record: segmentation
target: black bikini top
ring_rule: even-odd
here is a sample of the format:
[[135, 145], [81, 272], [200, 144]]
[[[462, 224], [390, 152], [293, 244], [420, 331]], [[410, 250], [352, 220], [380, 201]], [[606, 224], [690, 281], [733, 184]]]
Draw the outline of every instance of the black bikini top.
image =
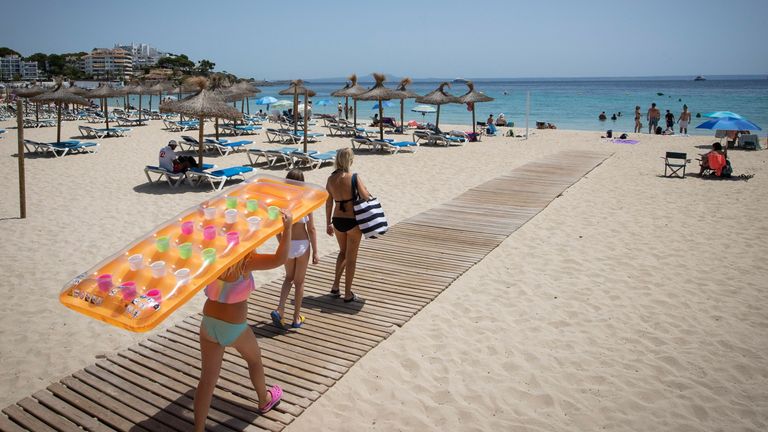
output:
[[[356, 173], [352, 175], [352, 198], [344, 200], [334, 200], [334, 202], [338, 204], [341, 211], [346, 211], [346, 207], [345, 204], [349, 202], [354, 202], [357, 194], [356, 185]], [[332, 175], [335, 174], [341, 170], [337, 170], [332, 173]]]

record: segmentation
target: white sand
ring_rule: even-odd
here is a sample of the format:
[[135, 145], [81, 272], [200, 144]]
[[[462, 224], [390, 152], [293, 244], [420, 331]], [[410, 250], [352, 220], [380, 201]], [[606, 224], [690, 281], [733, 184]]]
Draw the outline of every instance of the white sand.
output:
[[[461, 192], [527, 162], [563, 149], [602, 149], [616, 154], [562, 195], [397, 332], [360, 361], [347, 375], [286, 430], [329, 430], [667, 430], [765, 430], [768, 425], [768, 316], [766, 245], [768, 238], [765, 196], [768, 152], [730, 152], [736, 173], [756, 174], [749, 182], [661, 179], [663, 151], [686, 151], [692, 158], [711, 138], [642, 137], [639, 145], [617, 145], [599, 141], [597, 132], [538, 131], [527, 141], [497, 137], [457, 148], [422, 147], [415, 155], [359, 155], [354, 166], [382, 201], [392, 224], [448, 200]], [[6, 156], [0, 160], [1, 199], [0, 222], [6, 241], [0, 246], [3, 302], [0, 306], [0, 406], [5, 406], [94, 361], [96, 356], [132, 345], [146, 335], [127, 333], [72, 312], [57, 303], [59, 288], [71, 278], [182, 210], [212, 195], [210, 188], [172, 190], [164, 186], [145, 186], [144, 164], [155, 164], [157, 149], [180, 134], [161, 131], [159, 121], [135, 130], [130, 138], [104, 139], [99, 154], [27, 159], [28, 219], [19, 221], [14, 128], [0, 142]], [[163, 324], [168, 325], [200, 309], [201, 295]], [[26, 130], [28, 139], [53, 140], [55, 128]], [[349, 146], [348, 139], [328, 139], [312, 147], [321, 150]], [[246, 163], [245, 154], [212, 159], [221, 167]], [[306, 173], [309, 181], [323, 184], [331, 168]], [[335, 240], [321, 234], [321, 255], [336, 251]], [[76, 122], [66, 122], [63, 137], [76, 136]], [[281, 276], [278, 270], [257, 274], [261, 282]]]

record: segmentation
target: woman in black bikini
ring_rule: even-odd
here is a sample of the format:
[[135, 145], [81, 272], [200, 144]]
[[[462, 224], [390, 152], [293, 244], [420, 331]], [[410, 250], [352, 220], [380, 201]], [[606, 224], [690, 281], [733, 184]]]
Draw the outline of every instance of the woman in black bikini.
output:
[[339, 245], [340, 249], [336, 262], [334, 282], [330, 293], [335, 296], [340, 296], [339, 284], [342, 273], [345, 273], [345, 281], [344, 302], [351, 302], [358, 299], [351, 289], [356, 267], [356, 262], [362, 234], [354, 217], [353, 204], [354, 199], [352, 187], [353, 175], [357, 184], [357, 194], [363, 199], [369, 199], [370, 195], [359, 176], [350, 172], [354, 155], [351, 148], [346, 148], [339, 151], [336, 156], [335, 165], [336, 170], [329, 176], [326, 186], [329, 196], [326, 202], [326, 222], [328, 235], [335, 235]]

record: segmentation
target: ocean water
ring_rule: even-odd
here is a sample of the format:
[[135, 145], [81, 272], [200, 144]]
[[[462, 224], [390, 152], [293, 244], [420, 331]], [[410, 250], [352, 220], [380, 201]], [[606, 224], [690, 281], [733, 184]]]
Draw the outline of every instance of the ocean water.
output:
[[[648, 130], [645, 114], [651, 103], [655, 102], [662, 113], [662, 125], [667, 108], [677, 117], [686, 103], [694, 117], [688, 133], [710, 135], [711, 131], [694, 128], [707, 118], [695, 118], [696, 114], [724, 110], [736, 112], [768, 131], [768, 79], [709, 79], [705, 81], [694, 81], [690, 79], [613, 79], [488, 80], [476, 81], [475, 88], [494, 98], [493, 102], [476, 104], [476, 120], [484, 121], [491, 112], [496, 118], [500, 112], [517, 127], [525, 127], [526, 96], [530, 91], [530, 107], [529, 126], [534, 129], [536, 121], [550, 122], [562, 129], [632, 131], [634, 127], [633, 112], [636, 105], [641, 107], [644, 127]], [[318, 92], [314, 99], [314, 113], [336, 114], [339, 98], [330, 97], [330, 93], [342, 87], [344, 83], [309, 83], [308, 87]], [[441, 106], [440, 123], [458, 124], [471, 127], [471, 113], [464, 105], [450, 104]], [[435, 114], [422, 114], [409, 111], [416, 104], [413, 98], [405, 101], [405, 119], [435, 122]], [[420, 94], [425, 94], [435, 89], [439, 83], [434, 81], [416, 81], [408, 89]], [[375, 102], [358, 101], [358, 118], [367, 120], [378, 111], [372, 109]], [[277, 94], [284, 87], [265, 86], [257, 97], [272, 96], [278, 99], [291, 99]], [[400, 117], [399, 101], [392, 101], [392, 107], [385, 107], [385, 116]], [[450, 93], [460, 95], [467, 91], [463, 83], [451, 83]], [[267, 107], [255, 105], [251, 98], [250, 109], [252, 113]], [[607, 112], [608, 121], [599, 121], [598, 116], [601, 111]], [[317, 106], [317, 102], [324, 99], [332, 101], [328, 106]], [[620, 112], [621, 116], [615, 121], [610, 120], [611, 114]], [[153, 98], [153, 108], [157, 107], [157, 97]], [[138, 101], [132, 96], [132, 104], [137, 105]], [[119, 105], [116, 100], [109, 105]], [[148, 99], [144, 96], [144, 107]]]

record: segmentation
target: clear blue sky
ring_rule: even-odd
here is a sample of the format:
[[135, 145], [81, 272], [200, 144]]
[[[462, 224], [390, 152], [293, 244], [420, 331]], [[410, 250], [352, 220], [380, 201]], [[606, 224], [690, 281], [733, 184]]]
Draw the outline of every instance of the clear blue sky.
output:
[[374, 71], [419, 78], [434, 77], [555, 77], [750, 74], [768, 74], [768, 0], [646, 0], [642, 1], [562, 0], [515, 1], [508, 0], [456, 1], [391, 0], [384, 2], [335, 0], [317, 1], [191, 1], [40, 0], [3, 2], [0, 46], [8, 46], [23, 54], [88, 51], [96, 47], [112, 47], [114, 43], [148, 43], [163, 51], [188, 54], [195, 61], [205, 58], [216, 62], [216, 70], [225, 70], [243, 76], [272, 79], [341, 77], [353, 72], [364, 75]]

